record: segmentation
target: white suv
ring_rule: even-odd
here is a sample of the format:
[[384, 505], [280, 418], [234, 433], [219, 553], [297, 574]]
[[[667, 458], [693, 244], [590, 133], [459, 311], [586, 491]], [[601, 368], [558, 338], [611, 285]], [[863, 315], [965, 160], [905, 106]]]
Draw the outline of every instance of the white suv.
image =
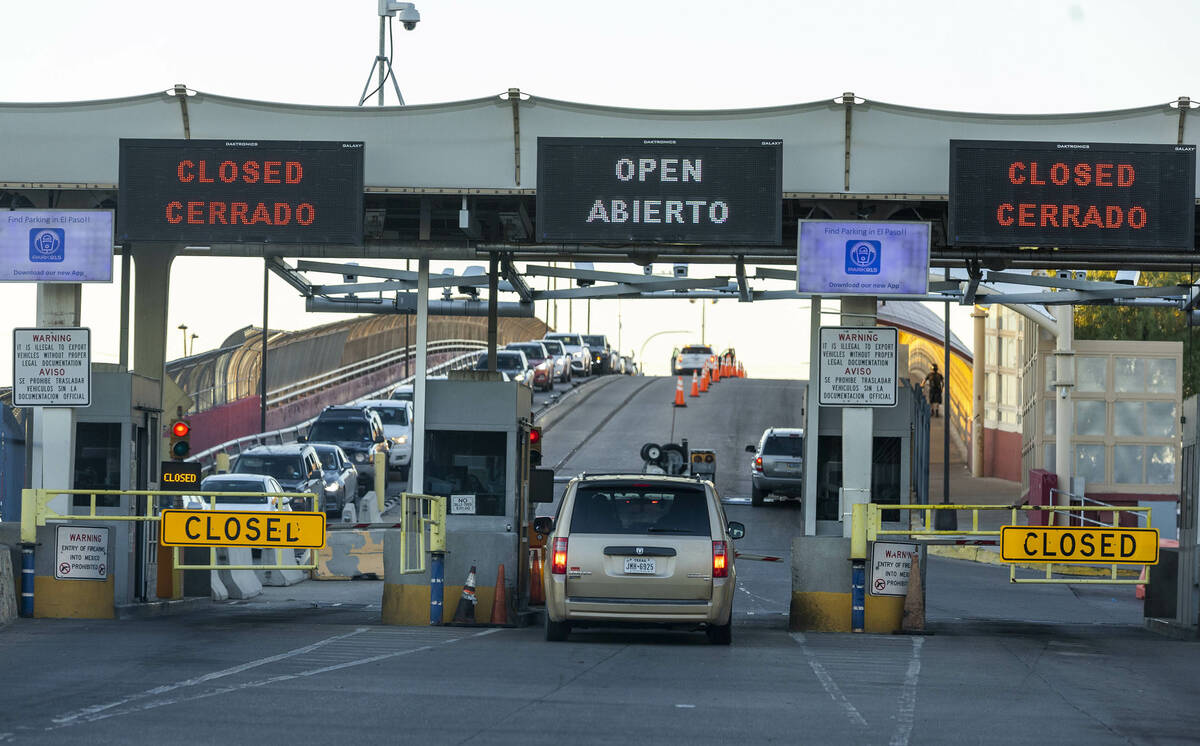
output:
[[563, 641], [574, 627], [622, 623], [703, 628], [714, 644], [730, 644], [736, 577], [732, 539], [744, 537], [745, 527], [740, 523], [727, 521], [713, 483], [697, 479], [638, 474], [622, 475], [584, 475], [569, 482], [555, 518], [537, 517], [534, 530], [547, 535], [548, 554], [542, 577], [546, 603], [545, 631], [547, 640]]

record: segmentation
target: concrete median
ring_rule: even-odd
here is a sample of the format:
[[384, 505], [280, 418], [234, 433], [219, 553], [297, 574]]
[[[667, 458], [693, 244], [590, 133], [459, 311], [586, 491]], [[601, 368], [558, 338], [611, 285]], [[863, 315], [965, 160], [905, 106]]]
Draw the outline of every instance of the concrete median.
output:
[[[260, 595], [263, 589], [255, 570], [219, 570], [219, 580], [227, 592], [227, 598], [235, 600], [247, 599]], [[252, 550], [248, 548], [223, 548], [216, 551], [218, 563], [233, 565], [253, 565]]]
[[[288, 566], [283, 569], [257, 569], [253, 570], [262, 586], [275, 586], [279, 587], [294, 585], [307, 579], [309, 571], [296, 568], [298, 563], [295, 549], [285, 548], [278, 550], [271, 548], [264, 548], [260, 550], [248, 550], [254, 555], [251, 562], [255, 565], [281, 565]], [[239, 562], [230, 564], [243, 564]], [[310, 553], [314, 550], [306, 550]]]

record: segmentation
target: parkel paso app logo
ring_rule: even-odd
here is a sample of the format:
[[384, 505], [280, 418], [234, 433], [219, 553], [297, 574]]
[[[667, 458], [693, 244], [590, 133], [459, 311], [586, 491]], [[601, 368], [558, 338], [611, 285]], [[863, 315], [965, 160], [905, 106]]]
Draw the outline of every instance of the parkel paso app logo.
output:
[[60, 228], [32, 228], [29, 235], [29, 261], [34, 262], [63, 262], [65, 258], [65, 230]]
[[846, 242], [845, 272], [849, 275], [879, 275], [881, 270], [881, 241], [856, 239]]

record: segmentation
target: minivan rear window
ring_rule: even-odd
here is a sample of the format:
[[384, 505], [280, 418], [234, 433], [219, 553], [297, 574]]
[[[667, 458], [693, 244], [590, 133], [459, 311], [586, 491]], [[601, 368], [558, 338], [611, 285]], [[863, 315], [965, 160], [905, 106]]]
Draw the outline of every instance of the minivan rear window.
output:
[[707, 496], [704, 491], [688, 487], [650, 483], [581, 486], [576, 493], [571, 516], [570, 534], [617, 534], [679, 536], [710, 536], [710, 527]]
[[682, 349], [682, 354], [704, 354], [711, 355], [712, 351], [711, 347], [705, 346], [687, 346]]
[[782, 456], [802, 458], [804, 456], [803, 437], [798, 436], [769, 436], [764, 445], [763, 456]]

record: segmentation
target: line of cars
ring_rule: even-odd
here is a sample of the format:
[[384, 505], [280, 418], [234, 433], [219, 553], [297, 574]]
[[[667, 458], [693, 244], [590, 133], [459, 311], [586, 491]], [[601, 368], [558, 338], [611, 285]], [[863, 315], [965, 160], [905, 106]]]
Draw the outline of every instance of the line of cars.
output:
[[[199, 485], [202, 492], [286, 492], [320, 494], [320, 508], [328, 515], [339, 517], [346, 505], [373, 488], [375, 477], [374, 454], [386, 453], [388, 472], [398, 472], [401, 479], [407, 479], [411, 466], [412, 444], [412, 402], [407, 400], [365, 400], [353, 405], [327, 406], [297, 443], [255, 446], [239, 454], [232, 462], [230, 473], [207, 476]], [[288, 502], [265, 495], [260, 499], [253, 496], [231, 496], [228, 502], [218, 497], [217, 504], [226, 509], [275, 510], [312, 510], [311, 501], [296, 497]], [[185, 507], [194, 507], [185, 500]]]
[[[569, 383], [576, 376], [586, 377], [595, 374], [619, 373], [629, 375], [638, 374], [638, 366], [630, 356], [622, 356], [611, 347], [605, 335], [595, 335], [566, 332], [549, 332], [541, 339], [510, 343], [496, 353], [497, 370], [509, 380], [513, 380], [536, 389], [546, 391], [552, 390], [555, 383]], [[486, 370], [489, 364], [488, 355], [484, 352], [475, 364], [475, 370]]]

